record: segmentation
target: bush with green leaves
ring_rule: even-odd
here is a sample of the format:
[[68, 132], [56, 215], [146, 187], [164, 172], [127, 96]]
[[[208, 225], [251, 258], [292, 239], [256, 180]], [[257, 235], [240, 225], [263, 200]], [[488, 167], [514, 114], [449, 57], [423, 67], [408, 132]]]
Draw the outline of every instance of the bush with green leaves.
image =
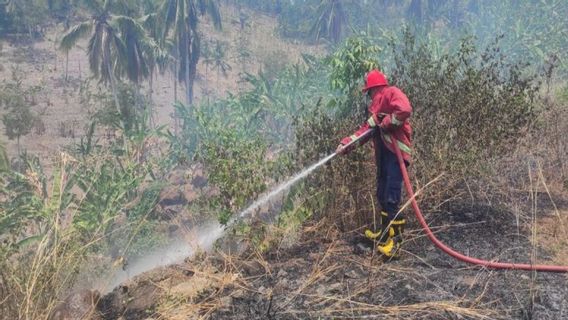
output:
[[204, 164], [211, 187], [218, 191], [217, 195], [207, 200], [207, 208], [212, 209], [222, 222], [226, 222], [232, 214], [236, 214], [266, 190], [291, 173], [293, 162], [291, 154], [287, 152], [293, 144], [293, 123], [295, 119], [316, 109], [321, 102], [322, 89], [326, 88], [326, 81], [320, 80], [325, 76], [326, 68], [313, 57], [304, 56], [305, 63], [287, 67], [271, 79], [263, 73], [245, 76], [252, 89], [237, 95], [233, 95], [213, 103], [206, 103], [196, 110], [180, 104], [175, 105], [182, 122], [182, 129], [179, 136], [171, 136], [172, 149], [182, 152], [175, 152], [175, 159], [188, 164], [193, 158]]
[[[197, 160], [204, 164], [210, 184], [218, 193], [209, 199], [209, 208], [219, 215], [222, 222], [226, 222], [232, 214], [236, 214], [259, 196], [262, 192], [333, 151], [341, 135], [348, 135], [365, 112], [364, 98], [360, 91], [361, 74], [378, 66], [377, 57], [380, 49], [367, 38], [352, 39], [335, 54], [324, 61], [305, 55], [303, 64], [288, 67], [270, 78], [261, 73], [255, 76], [248, 74], [247, 79], [252, 88], [248, 91], [202, 107], [196, 112], [178, 105], [183, 122], [182, 139], [174, 139], [178, 144], [182, 141], [198, 142], [199, 147]], [[286, 221], [295, 221], [294, 213], [301, 214], [304, 219], [317, 208], [320, 214], [325, 203], [335, 203], [327, 190], [308, 183], [295, 186], [285, 202], [298, 198], [298, 191], [308, 199], [301, 210], [290, 209]], [[333, 176], [316, 175], [308, 181], [329, 185], [340, 175], [348, 176], [352, 169], [345, 165], [342, 172], [338, 167]], [[298, 125], [304, 131], [297, 131]], [[342, 116], [347, 118], [338, 120]]]
[[199, 148], [197, 154], [198, 161], [203, 163], [208, 177], [209, 183], [217, 189], [217, 194], [207, 200], [209, 207], [217, 215], [222, 223], [226, 223], [231, 216], [244, 208], [247, 203], [266, 190], [271, 163], [267, 159], [268, 146], [265, 140], [253, 130], [247, 131], [246, 123], [250, 121], [244, 113], [241, 117], [231, 117], [232, 114], [223, 112], [226, 107], [222, 104], [217, 104], [204, 111], [198, 111], [196, 117], [197, 129], [199, 133]]
[[[73, 285], [81, 270], [90, 270], [108, 262], [109, 257], [101, 261], [100, 256], [122, 255], [131, 258], [144, 253], [164, 242], [166, 237], [155, 231], [160, 223], [160, 216], [155, 212], [160, 192], [164, 186], [163, 179], [171, 164], [165, 156], [164, 150], [157, 148], [161, 131], [148, 129], [144, 111], [136, 109], [136, 95], [127, 90], [122, 96], [135, 113], [130, 115], [125, 135], [129, 152], [125, 151], [123, 142], [113, 139], [104, 145], [92, 137], [97, 137], [96, 128], [105, 126], [122, 129], [121, 124], [111, 119], [108, 123], [98, 112], [87, 131], [87, 135], [76, 148], [69, 148], [70, 153], [62, 153], [54, 159], [48, 171], [44, 170], [38, 158], [24, 154], [18, 162], [18, 171], [0, 170], [0, 276], [0, 300], [5, 301], [7, 308], [1, 307], [0, 311], [12, 318], [43, 318], [57, 300]], [[106, 95], [90, 96], [92, 104], [99, 107], [107, 101], [106, 108], [114, 111]]]
[[348, 38], [345, 43], [325, 60], [330, 69], [330, 86], [332, 90], [336, 90], [340, 95], [330, 100], [329, 106], [339, 111], [339, 116], [350, 114], [355, 110], [366, 109], [365, 97], [361, 92], [361, 82], [366, 73], [374, 69], [380, 69], [378, 59], [379, 53], [383, 50], [379, 46], [366, 36]]
[[18, 68], [12, 69], [12, 77], [10, 81], [5, 81], [0, 88], [0, 104], [6, 111], [2, 116], [2, 123], [3, 121], [6, 136], [11, 140], [17, 139], [18, 152], [20, 149], [20, 138], [30, 133], [36, 123], [37, 116], [32, 109], [36, 102], [36, 96], [40, 89], [40, 86], [25, 87], [22, 73]]
[[415, 131], [415, 170], [423, 184], [442, 172], [457, 176], [474, 176], [484, 171], [485, 163], [498, 158], [515, 148], [517, 142], [534, 119], [537, 111], [535, 99], [539, 86], [538, 77], [528, 71], [528, 64], [520, 62], [512, 62], [501, 52], [498, 41], [483, 50], [477, 49], [471, 38], [465, 38], [457, 51], [444, 54], [440, 58], [435, 58], [430, 47], [426, 44], [420, 43], [411, 33], [406, 32], [399, 43], [391, 45], [395, 63], [392, 69], [392, 81], [407, 94], [414, 108], [412, 119]]
[[[364, 76], [368, 71], [379, 67], [378, 58], [381, 48], [366, 37], [349, 38], [335, 53], [323, 60], [328, 69], [328, 91], [335, 93], [328, 96], [315, 108], [300, 117], [295, 124], [295, 163], [299, 169], [306, 167], [333, 152], [341, 139], [352, 134], [366, 118], [367, 99], [361, 91]], [[369, 161], [372, 157], [366, 148], [359, 148], [347, 157], [338, 157], [326, 166], [309, 176], [303, 184], [297, 186], [306, 197], [303, 203], [304, 211], [311, 212], [318, 218], [327, 217], [343, 230], [362, 225], [368, 221], [370, 204], [374, 195], [373, 179], [368, 178], [376, 171]]]
[[[0, 260], [2, 285], [10, 289], [8, 295], [0, 289], [0, 298], [7, 303], [7, 309], [1, 311], [13, 318], [41, 318], [74, 283], [80, 271], [109, 263], [108, 259], [101, 261], [101, 256], [111, 256], [116, 253], [132, 258], [144, 253], [164, 242], [164, 237], [155, 231], [158, 224], [154, 212], [163, 183], [152, 181], [150, 172], [153, 162], [141, 163], [135, 159], [118, 158], [108, 150], [92, 154], [79, 160], [63, 152], [54, 162], [50, 173], [46, 173], [37, 157], [23, 155], [21, 172], [9, 171], [0, 172]], [[86, 262], [96, 260], [96, 264], [90, 265]]]

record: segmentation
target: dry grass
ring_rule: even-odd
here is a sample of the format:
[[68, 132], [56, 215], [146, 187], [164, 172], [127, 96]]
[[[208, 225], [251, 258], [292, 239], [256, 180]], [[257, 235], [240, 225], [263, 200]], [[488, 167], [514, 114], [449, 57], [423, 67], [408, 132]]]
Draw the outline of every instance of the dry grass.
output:
[[[332, 317], [335, 319], [372, 319], [376, 318], [397, 319], [403, 319], [420, 315], [421, 318], [434, 317], [444, 318], [449, 314], [456, 316], [469, 317], [477, 319], [498, 319], [498, 314], [494, 311], [487, 309], [464, 308], [459, 306], [460, 302], [452, 301], [429, 302], [397, 306], [385, 306], [369, 304], [347, 299], [335, 297], [326, 297], [307, 295], [305, 296], [309, 298], [323, 299], [332, 302], [332, 306], [323, 309], [308, 313], [312, 316], [322, 317]], [[288, 310], [281, 313], [301, 316], [307, 313], [301, 310]], [[367, 314], [365, 315], [355, 315], [357, 314]]]

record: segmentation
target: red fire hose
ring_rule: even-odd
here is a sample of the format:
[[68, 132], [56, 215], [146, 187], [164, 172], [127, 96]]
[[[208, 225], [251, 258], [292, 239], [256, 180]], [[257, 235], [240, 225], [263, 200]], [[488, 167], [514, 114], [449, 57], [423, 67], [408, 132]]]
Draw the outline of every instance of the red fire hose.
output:
[[392, 144], [395, 151], [404, 180], [404, 184], [417, 218], [428, 237], [437, 247], [449, 255], [461, 261], [472, 264], [488, 268], [497, 269], [526, 270], [530, 271], [553, 272], [568, 272], [568, 266], [537, 265], [495, 262], [469, 257], [458, 252], [447, 246], [438, 239], [433, 233], [426, 222], [416, 201], [415, 197], [401, 152], [398, 146], [398, 141], [392, 137]]

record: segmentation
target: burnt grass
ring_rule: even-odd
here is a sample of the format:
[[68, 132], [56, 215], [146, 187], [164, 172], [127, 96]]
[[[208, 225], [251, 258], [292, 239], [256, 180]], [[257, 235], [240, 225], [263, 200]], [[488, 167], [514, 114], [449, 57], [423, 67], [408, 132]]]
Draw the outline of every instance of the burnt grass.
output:
[[[426, 237], [413, 217], [409, 217], [409, 226], [402, 256], [399, 260], [385, 261], [371, 251], [372, 244], [361, 240], [360, 231], [340, 232], [320, 221], [317, 227], [308, 226], [294, 245], [286, 248], [274, 248], [262, 256], [249, 250], [227, 262], [227, 256], [219, 253], [209, 255], [205, 260], [222, 270], [240, 275], [235, 283], [211, 289], [202, 299], [192, 303], [218, 301], [216, 308], [208, 309], [206, 319], [352, 319], [362, 318], [383, 319], [568, 319], [568, 277], [564, 274], [503, 270], [489, 270], [468, 265], [452, 258], [436, 248]], [[539, 262], [546, 262], [550, 257], [545, 248], [533, 248], [527, 236], [531, 231], [518, 229], [514, 218], [509, 214], [482, 207], [477, 207], [433, 214], [427, 218], [440, 240], [456, 250], [474, 257], [506, 262], [529, 263], [534, 249]], [[107, 320], [117, 317], [112, 311], [119, 308], [124, 319], [139, 319], [154, 307], [148, 303], [136, 311], [116, 304], [119, 289], [103, 298]], [[204, 260], [186, 262], [183, 268], [190, 269]]]

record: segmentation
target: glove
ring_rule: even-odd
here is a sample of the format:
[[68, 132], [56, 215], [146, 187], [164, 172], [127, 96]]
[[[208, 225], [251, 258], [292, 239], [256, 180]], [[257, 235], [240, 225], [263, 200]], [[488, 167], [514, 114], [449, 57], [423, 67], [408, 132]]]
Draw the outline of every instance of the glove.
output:
[[388, 114], [390, 115], [385, 116], [381, 122], [380, 121], [379, 127], [385, 131], [391, 131], [399, 127], [404, 123], [395, 118], [392, 114]]
[[346, 148], [344, 144], [339, 144], [336, 150], [336, 153], [340, 155], [344, 155], [348, 153], [349, 152], [348, 148]]
[[336, 149], [336, 153], [340, 155], [345, 155], [349, 153], [353, 150], [355, 146], [353, 144], [346, 148], [347, 142], [344, 142], [349, 138], [344, 138], [341, 143], [340, 143]]

